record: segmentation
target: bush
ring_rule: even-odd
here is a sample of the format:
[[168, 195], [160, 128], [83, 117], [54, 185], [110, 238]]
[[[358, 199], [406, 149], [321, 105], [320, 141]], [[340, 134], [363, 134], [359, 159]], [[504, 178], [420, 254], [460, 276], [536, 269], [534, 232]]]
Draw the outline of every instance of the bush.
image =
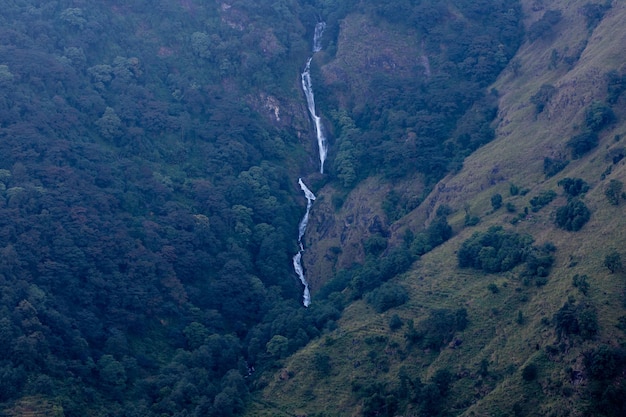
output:
[[585, 295], [587, 295], [589, 289], [588, 276], [586, 275], [579, 275], [577, 274], [573, 276], [572, 285]]
[[439, 309], [431, 311], [428, 317], [422, 324], [418, 333], [422, 341], [422, 348], [438, 349], [452, 341], [454, 335], [457, 331], [461, 331], [465, 329], [468, 323], [467, 312], [464, 308], [453, 311], [448, 309]]
[[604, 16], [607, 10], [611, 8], [610, 0], [604, 4], [592, 3], [587, 3], [581, 8], [581, 12], [585, 17], [588, 29], [593, 30], [597, 26]]
[[597, 146], [599, 141], [597, 133], [591, 130], [587, 129], [581, 133], [572, 137], [567, 143], [567, 146], [572, 149], [572, 157], [576, 159], [581, 157], [592, 149]]
[[387, 239], [379, 234], [375, 234], [371, 236], [363, 243], [365, 252], [366, 254], [374, 256], [379, 256], [387, 247]]
[[548, 157], [544, 158], [543, 171], [547, 179], [548, 178], [552, 177], [561, 171], [569, 164], [568, 160], [559, 159], [555, 159]]
[[564, 178], [557, 183], [557, 184], [563, 188], [565, 193], [569, 198], [576, 197], [588, 191], [589, 187], [587, 183], [583, 180], [579, 178]]
[[544, 14], [539, 20], [530, 25], [528, 32], [528, 36], [531, 42], [542, 37], [546, 37], [554, 33], [554, 27], [561, 21], [562, 17], [562, 13], [557, 10], [547, 10]]
[[605, 257], [604, 262], [604, 266], [608, 268], [612, 274], [622, 270], [623, 267], [621, 259], [621, 255], [616, 251], [613, 251]]
[[380, 287], [367, 295], [366, 300], [379, 313], [389, 310], [391, 308], [399, 306], [407, 302], [409, 298], [408, 292], [400, 285], [393, 283], [385, 283]]
[[502, 195], [498, 194], [494, 194], [491, 198], [491, 204], [494, 212], [498, 210], [498, 209], [502, 207], [502, 203], [503, 201]]
[[491, 227], [485, 232], [478, 232], [474, 234], [462, 244], [457, 254], [458, 261], [461, 268], [470, 267], [488, 272], [497, 272], [508, 271], [524, 261], [525, 255], [532, 242], [532, 237], [527, 235], [523, 236], [513, 232], [504, 231], [501, 227]]
[[619, 180], [611, 179], [604, 193], [606, 197], [610, 204], [615, 205], [619, 205], [620, 200], [622, 196], [623, 183]]
[[394, 314], [389, 321], [389, 326], [390, 330], [394, 331], [400, 329], [404, 323], [403, 322], [401, 318], [396, 314]]
[[595, 101], [586, 109], [585, 116], [585, 123], [588, 129], [594, 132], [598, 132], [610, 124], [615, 121], [615, 115], [613, 111], [609, 106], [601, 102]]
[[597, 333], [599, 329], [595, 308], [589, 305], [577, 304], [570, 298], [553, 317], [558, 337], [574, 335], [579, 335], [585, 340], [592, 339]]
[[490, 291], [494, 294], [496, 294], [500, 291], [498, 286], [494, 283], [490, 283], [487, 287], [489, 291]]
[[515, 204], [514, 204], [511, 202], [507, 202], [506, 204], [506, 208], [507, 212], [512, 213], [516, 212], [517, 209], [516, 208]]
[[536, 212], [550, 203], [556, 198], [557, 194], [553, 190], [549, 190], [531, 198], [530, 203], [533, 212]]
[[538, 374], [538, 368], [536, 364], [531, 363], [523, 368], [522, 373], [522, 378], [526, 381], [528, 382], [533, 381], [537, 378]]
[[535, 110], [537, 114], [541, 113], [544, 110], [545, 106], [549, 101], [555, 94], [557, 90], [554, 86], [547, 84], [543, 84], [538, 91], [538, 92], [533, 95], [530, 99], [531, 103], [535, 105]]
[[591, 379], [600, 381], [612, 379], [621, 373], [623, 368], [626, 363], [626, 351], [622, 348], [603, 345], [593, 350], [583, 353], [583, 362], [587, 371], [587, 373]]
[[555, 222], [558, 227], [570, 231], [578, 231], [586, 224], [590, 217], [591, 212], [582, 201], [575, 199], [568, 202], [566, 206], [559, 207], [556, 212]]
[[610, 104], [614, 104], [618, 101], [620, 96], [626, 89], [626, 74], [623, 75], [618, 73], [616, 70], [611, 70], [607, 75], [607, 94], [608, 92], [607, 100]]

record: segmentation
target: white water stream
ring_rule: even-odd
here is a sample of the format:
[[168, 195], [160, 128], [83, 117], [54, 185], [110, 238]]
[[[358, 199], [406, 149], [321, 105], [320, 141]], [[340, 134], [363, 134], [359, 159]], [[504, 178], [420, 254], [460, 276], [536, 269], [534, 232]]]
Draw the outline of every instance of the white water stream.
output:
[[[302, 262], [302, 255], [304, 251], [304, 246], [302, 242], [308, 224], [310, 212], [315, 196], [304, 183], [300, 177], [298, 182], [307, 200], [307, 205], [306, 212], [299, 224], [298, 239], [299, 251], [293, 258], [293, 267], [301, 282], [304, 286], [303, 301], [304, 306], [307, 307], [311, 304], [311, 298], [308, 283], [305, 277]], [[327, 142], [323, 131], [321, 119], [316, 113], [314, 97], [310, 72], [310, 65], [313, 57], [311, 56], [307, 61], [304, 72], [301, 74], [302, 86], [307, 102], [308, 109], [314, 123], [316, 133], [319, 152], [320, 164], [320, 173], [323, 173], [324, 164], [327, 153]], [[313, 54], [321, 50], [321, 38], [326, 25], [323, 21], [316, 24], [313, 42]]]
[[[324, 173], [324, 164], [327, 154], [327, 141], [323, 129], [321, 119], [316, 112], [314, 95], [312, 85], [310, 70], [310, 66], [313, 56], [311, 56], [307, 61], [305, 68], [301, 75], [303, 91], [306, 97], [308, 110], [314, 123], [318, 145], [320, 164], [320, 173]], [[319, 52], [321, 49], [321, 37], [326, 25], [323, 21], [316, 25], [313, 44], [313, 53]]]
[[293, 263], [294, 269], [300, 280], [304, 286], [303, 303], [305, 307], [309, 306], [311, 301], [310, 298], [310, 293], [308, 283], [305, 278], [301, 260], [302, 254], [304, 250], [302, 239], [305, 233], [313, 200], [315, 200], [315, 195], [311, 192], [300, 178], [298, 181], [301, 188], [304, 193], [307, 200], [307, 205], [306, 212], [299, 224], [299, 232], [298, 237], [299, 251], [293, 258]]

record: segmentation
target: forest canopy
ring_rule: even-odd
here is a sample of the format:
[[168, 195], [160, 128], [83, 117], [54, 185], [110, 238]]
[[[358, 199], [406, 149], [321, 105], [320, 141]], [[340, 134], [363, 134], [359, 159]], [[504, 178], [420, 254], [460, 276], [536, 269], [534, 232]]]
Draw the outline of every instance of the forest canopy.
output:
[[[235, 1], [220, 4], [200, 1], [121, 1], [91, 2], [26, 0], [3, 5], [0, 27], [0, 237], [0, 400], [9, 406], [24, 398], [48, 397], [67, 416], [99, 415], [134, 416], [230, 416], [241, 412], [264, 371], [333, 327], [343, 308], [338, 296], [322, 297], [307, 310], [299, 304], [302, 289], [292, 269], [291, 257], [297, 250], [297, 228], [304, 206], [295, 179], [309, 168], [304, 140], [309, 117], [301, 110], [300, 71], [310, 53], [314, 25], [322, 18], [329, 29], [323, 41], [330, 58], [339, 38], [340, 21], [356, 9], [357, 1]], [[368, 105], [352, 109], [341, 107], [331, 85], [318, 84], [317, 93], [332, 125], [334, 168], [325, 180], [349, 188], [369, 175], [380, 173], [392, 179], [418, 172], [431, 184], [462, 163], [463, 157], [491, 139], [496, 96], [484, 91], [514, 54], [521, 41], [521, 10], [516, 0], [493, 0], [488, 7], [474, 1], [396, 1], [389, 5], [367, 0], [358, 3], [358, 10], [381, 27], [389, 23], [413, 30], [431, 59], [432, 76], [409, 83], [384, 75], [372, 82]], [[405, 290], [372, 282], [365, 297], [382, 312], [407, 300]], [[407, 269], [412, 259], [409, 255], [376, 266], [382, 281]], [[283, 103], [280, 121], [272, 102]], [[463, 20], [450, 19], [453, 12], [465, 16]], [[445, 227], [443, 241], [452, 233]]]

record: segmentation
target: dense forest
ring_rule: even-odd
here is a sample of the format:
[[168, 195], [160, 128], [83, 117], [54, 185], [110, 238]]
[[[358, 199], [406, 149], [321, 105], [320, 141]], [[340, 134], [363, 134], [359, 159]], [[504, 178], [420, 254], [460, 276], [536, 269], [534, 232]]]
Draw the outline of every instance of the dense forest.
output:
[[[252, 393], [263, 388], [281, 360], [335, 329], [346, 305], [362, 298], [379, 313], [405, 303], [409, 294], [390, 279], [409, 269], [414, 260], [451, 238], [450, 208], [439, 207], [435, 220], [422, 230], [407, 231], [401, 244], [390, 246], [383, 232], [363, 241], [364, 260], [327, 278], [308, 309], [301, 306], [302, 287], [293, 270], [292, 257], [298, 250], [297, 229], [306, 205], [296, 179], [307, 175], [316, 189], [330, 184], [347, 193], [371, 175], [391, 180], [419, 177], [426, 190], [418, 201], [388, 198], [385, 209], [391, 224], [418, 205], [441, 178], [462, 168], [464, 158], [493, 139], [498, 91], [488, 88], [512, 59], [525, 37], [519, 0], [399, 0], [383, 4], [369, 0], [116, 1], [26, 0], [6, 3], [0, 16], [0, 367], [0, 404], [9, 416], [24, 408], [39, 415], [74, 416], [228, 416], [244, 413]], [[533, 246], [531, 237], [492, 229], [467, 241], [459, 253], [459, 265], [494, 272], [525, 264], [533, 281], [546, 277], [553, 263], [552, 248]], [[418, 55], [402, 63], [397, 56], [360, 68], [345, 49], [348, 15], [366, 19], [375, 31], [399, 33]], [[452, 377], [443, 371], [426, 381], [421, 394], [398, 393], [399, 402], [373, 386], [353, 387], [354, 396], [366, 398], [365, 415], [392, 415], [411, 401], [421, 406], [421, 415], [438, 415]], [[311, 52], [314, 27], [319, 20], [327, 22], [321, 52], [313, 61], [312, 74], [319, 106], [330, 137], [329, 171], [315, 175], [317, 150], [300, 85], [300, 73]], [[462, 309], [433, 311], [423, 325], [407, 329], [408, 344], [436, 350], [467, 326], [467, 311]], [[589, 109], [588, 136], [571, 139], [574, 159], [593, 148], [595, 135], [615, 118], [607, 105]], [[564, 229], [580, 227], [580, 200], [572, 200], [570, 210], [562, 213]], [[504, 253], [484, 255], [485, 238], [502, 242]], [[403, 384], [422, 384], [411, 375], [402, 375]], [[543, 37], [548, 29], [537, 26], [529, 36]], [[328, 358], [319, 357], [316, 365], [323, 373]], [[330, 71], [346, 75], [329, 78]]]

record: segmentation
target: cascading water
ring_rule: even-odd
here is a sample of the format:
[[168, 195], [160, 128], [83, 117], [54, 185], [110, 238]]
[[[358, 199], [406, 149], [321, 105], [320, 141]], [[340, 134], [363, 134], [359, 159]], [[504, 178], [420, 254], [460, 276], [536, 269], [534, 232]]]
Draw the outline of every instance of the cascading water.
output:
[[[310, 305], [311, 301], [309, 286], [304, 274], [302, 263], [302, 255], [304, 251], [304, 246], [302, 242], [308, 224], [310, 211], [313, 203], [316, 197], [306, 186], [300, 177], [298, 182], [307, 200], [307, 205], [306, 212], [299, 224], [298, 239], [299, 251], [293, 258], [293, 267], [300, 280], [304, 286], [303, 303], [306, 308]], [[322, 127], [321, 119], [316, 113], [310, 71], [310, 65], [313, 57], [310, 57], [307, 62], [304, 71], [301, 75], [303, 91], [306, 97], [308, 109], [314, 123], [316, 132], [320, 162], [320, 173], [323, 173], [323, 168], [327, 153], [327, 144]], [[313, 54], [321, 50], [321, 38], [326, 25], [324, 22], [318, 22], [315, 27], [313, 43]]]
[[[327, 153], [327, 143], [322, 124], [321, 119], [316, 113], [315, 103], [310, 71], [310, 65], [313, 57], [311, 56], [308, 60], [301, 76], [303, 90], [306, 97], [308, 110], [314, 123], [317, 139], [320, 163], [320, 173], [324, 173], [324, 164]], [[321, 49], [321, 37], [326, 25], [323, 21], [316, 25], [313, 44], [313, 53], [319, 52]]]
[[294, 269], [300, 280], [304, 286], [303, 303], [306, 308], [310, 305], [310, 293], [308, 283], [305, 278], [301, 260], [302, 254], [304, 250], [302, 239], [305, 233], [309, 218], [310, 210], [311, 209], [313, 200], [315, 200], [315, 195], [311, 192], [300, 178], [298, 181], [301, 188], [304, 193], [307, 200], [307, 205], [306, 212], [299, 225], [298, 243], [300, 248], [297, 254], [293, 258], [293, 263]]

